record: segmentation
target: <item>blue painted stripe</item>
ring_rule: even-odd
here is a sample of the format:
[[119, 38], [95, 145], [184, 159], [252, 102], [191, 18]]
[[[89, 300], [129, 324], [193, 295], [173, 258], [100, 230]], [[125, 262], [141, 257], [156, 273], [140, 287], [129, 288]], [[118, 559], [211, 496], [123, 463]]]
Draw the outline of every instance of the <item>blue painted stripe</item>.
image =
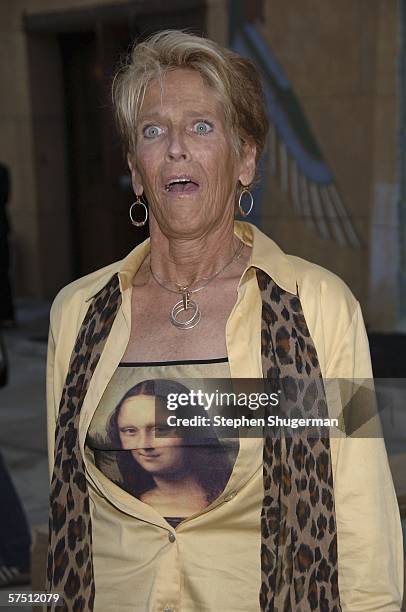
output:
[[[299, 171], [311, 181], [321, 184], [329, 184], [333, 182], [334, 178], [326, 163], [311, 156], [303, 146], [293, 130], [288, 117], [272, 91], [272, 87], [269, 81], [244, 40], [242, 34], [238, 33], [233, 42], [233, 50], [254, 61], [261, 73], [269, 118], [274, 125], [280, 139], [285, 143], [288, 153], [296, 161]], [[285, 90], [290, 89], [289, 83], [275, 59], [271, 50], [252, 25], [246, 24], [243, 32], [250, 37], [250, 41], [258, 52], [262, 60], [278, 83], [281, 83]]]

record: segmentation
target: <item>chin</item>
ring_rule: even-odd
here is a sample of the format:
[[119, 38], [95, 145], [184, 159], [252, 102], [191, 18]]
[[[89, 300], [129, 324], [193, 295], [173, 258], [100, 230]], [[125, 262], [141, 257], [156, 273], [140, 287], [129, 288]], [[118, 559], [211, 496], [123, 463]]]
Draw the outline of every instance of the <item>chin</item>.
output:
[[207, 233], [209, 226], [207, 223], [198, 222], [195, 218], [192, 223], [190, 219], [184, 220], [174, 220], [172, 216], [172, 218], [168, 224], [168, 220], [165, 225], [168, 229], [167, 234], [169, 238], [180, 238], [182, 237], [190, 239], [193, 238], [197, 238]]
[[205, 210], [204, 203], [198, 206], [194, 206], [187, 210], [183, 209], [178, 211], [174, 206], [169, 208], [170, 213], [165, 218], [163, 227], [166, 226], [170, 231], [192, 237], [197, 237], [203, 234], [220, 223], [220, 219], [218, 215], [213, 215], [209, 216]]

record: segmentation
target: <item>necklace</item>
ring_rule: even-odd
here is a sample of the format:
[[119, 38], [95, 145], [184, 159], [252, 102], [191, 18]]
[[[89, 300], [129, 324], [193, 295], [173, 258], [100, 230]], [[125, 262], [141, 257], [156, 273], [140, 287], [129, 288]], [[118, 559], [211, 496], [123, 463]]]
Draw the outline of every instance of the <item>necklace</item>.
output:
[[[196, 326], [199, 322], [201, 318], [201, 312], [198, 305], [190, 296], [200, 291], [208, 285], [213, 280], [221, 274], [233, 261], [238, 260], [244, 247], [244, 243], [240, 242], [231, 259], [220, 269], [216, 273], [209, 277], [203, 277], [198, 281], [194, 281], [189, 285], [174, 283], [178, 289], [172, 289], [166, 285], [164, 280], [160, 279], [153, 271], [150, 264], [150, 272], [155, 281], [163, 288], [173, 293], [182, 294], [182, 298], [174, 304], [170, 314], [170, 320], [173, 325], [179, 329], [190, 329]], [[189, 310], [192, 311], [191, 316], [186, 320], [182, 320], [178, 318], [179, 314]], [[206, 281], [195, 289], [190, 288], [195, 284], [202, 281]]]

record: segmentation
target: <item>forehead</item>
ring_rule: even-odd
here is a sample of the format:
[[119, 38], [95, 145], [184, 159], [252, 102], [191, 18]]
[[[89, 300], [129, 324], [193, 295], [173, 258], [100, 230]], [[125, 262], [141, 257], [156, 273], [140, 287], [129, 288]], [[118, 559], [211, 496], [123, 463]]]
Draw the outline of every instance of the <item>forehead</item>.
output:
[[222, 116], [222, 106], [214, 89], [208, 85], [198, 71], [187, 69], [170, 70], [163, 75], [161, 79], [153, 79], [147, 86], [139, 114], [140, 118], [156, 113], [161, 114], [167, 111], [175, 110], [179, 112], [192, 110], [196, 112], [201, 112], [205, 111], [215, 115]]
[[155, 397], [151, 396], [139, 395], [128, 398], [124, 401], [119, 412], [119, 420], [125, 419], [129, 417], [142, 417], [146, 414], [154, 414], [155, 408]]
[[166, 413], [161, 401], [156, 396], [137, 395], [126, 399], [121, 406], [118, 416], [118, 422], [120, 426], [130, 423], [134, 424], [141, 425], [147, 421], [148, 423], [152, 422], [153, 424], [155, 418], [160, 418], [162, 412]]

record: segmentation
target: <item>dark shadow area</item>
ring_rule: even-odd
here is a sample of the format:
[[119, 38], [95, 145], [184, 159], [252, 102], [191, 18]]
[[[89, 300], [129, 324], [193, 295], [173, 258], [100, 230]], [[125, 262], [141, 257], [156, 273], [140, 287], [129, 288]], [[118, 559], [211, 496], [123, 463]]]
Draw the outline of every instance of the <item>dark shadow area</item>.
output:
[[406, 334], [396, 333], [369, 333], [368, 336], [370, 347], [372, 365], [375, 378], [406, 378]]

